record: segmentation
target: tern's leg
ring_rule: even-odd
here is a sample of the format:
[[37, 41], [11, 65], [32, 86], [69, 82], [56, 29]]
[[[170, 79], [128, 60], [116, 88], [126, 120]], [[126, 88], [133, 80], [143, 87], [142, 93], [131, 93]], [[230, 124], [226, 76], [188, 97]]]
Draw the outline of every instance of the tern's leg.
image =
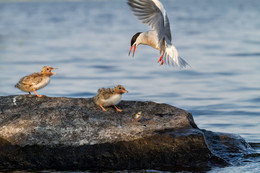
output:
[[114, 104], [114, 107], [118, 112], [122, 112], [122, 110], [117, 108]]
[[34, 90], [33, 90], [35, 94], [39, 97], [42, 97], [42, 95], [38, 95], [36, 91]]
[[[164, 55], [164, 50], [163, 53], [158, 61], [158, 63], [161, 62]], [[162, 66], [163, 61], [161, 64]]]
[[101, 107], [103, 111], [108, 111], [100, 104], [99, 106]]
[[163, 61], [162, 59], [160, 66], [161, 64], [162, 66], [164, 62]]

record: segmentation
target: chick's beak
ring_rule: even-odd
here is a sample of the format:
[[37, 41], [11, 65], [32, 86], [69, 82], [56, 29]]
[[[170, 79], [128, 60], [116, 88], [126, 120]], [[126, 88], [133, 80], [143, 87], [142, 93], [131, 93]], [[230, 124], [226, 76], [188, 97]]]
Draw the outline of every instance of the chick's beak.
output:
[[49, 72], [52, 74], [57, 74], [53, 72], [52, 71], [52, 70], [57, 69], [59, 68], [52, 68]]
[[128, 91], [126, 90], [121, 90], [122, 93], [128, 93]]

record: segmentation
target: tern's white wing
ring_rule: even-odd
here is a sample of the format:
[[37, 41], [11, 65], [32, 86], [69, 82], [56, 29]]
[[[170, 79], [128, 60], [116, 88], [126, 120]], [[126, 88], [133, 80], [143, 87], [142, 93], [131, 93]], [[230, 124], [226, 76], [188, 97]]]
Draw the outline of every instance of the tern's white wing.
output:
[[163, 16], [164, 22], [164, 29], [166, 36], [168, 39], [168, 41], [172, 42], [171, 41], [171, 36], [170, 25], [168, 17], [166, 11], [163, 6], [161, 2], [158, 0], [152, 0], [155, 4], [160, 10]]
[[164, 25], [165, 29], [164, 28], [165, 32], [165, 33], [169, 41], [171, 42], [171, 36], [170, 25], [169, 20], [167, 14], [165, 14], [165, 15], [164, 19], [165, 17], [164, 23], [165, 21]]
[[[164, 19], [168, 17], [166, 16], [164, 18], [164, 14], [166, 15], [166, 13], [161, 3], [157, 0], [128, 0], [128, 4], [136, 17], [145, 24], [148, 24], [151, 28], [157, 32], [158, 36], [159, 43], [162, 44], [165, 39], [165, 36], [169, 37], [169, 31], [166, 36], [164, 24], [165, 25]], [[168, 30], [170, 29], [169, 24], [169, 22], [166, 22], [168, 26]], [[161, 45], [161, 47], [165, 47], [163, 46]]]
[[164, 22], [164, 30], [167, 37], [170, 42], [171, 42], [171, 36], [170, 25], [168, 17], [166, 11], [163, 6], [161, 2], [158, 0], [152, 0], [155, 4], [160, 10], [163, 16]]

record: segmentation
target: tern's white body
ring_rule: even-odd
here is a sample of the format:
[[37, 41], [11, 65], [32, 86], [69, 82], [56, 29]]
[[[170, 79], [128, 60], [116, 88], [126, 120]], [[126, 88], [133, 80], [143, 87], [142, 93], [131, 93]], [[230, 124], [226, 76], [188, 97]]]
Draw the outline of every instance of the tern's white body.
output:
[[158, 50], [160, 50], [160, 45], [158, 44], [159, 42], [157, 35], [158, 34], [154, 31], [149, 31], [141, 33], [137, 39], [136, 40], [136, 46], [140, 45], [138, 44], [148, 45]]
[[148, 45], [158, 50], [163, 53], [163, 54], [159, 61], [161, 61], [171, 65], [175, 65], [181, 68], [190, 65], [184, 60], [178, 56], [178, 52], [174, 45], [171, 42], [171, 34], [169, 20], [167, 16], [166, 12], [162, 4], [159, 0], [128, 0], [128, 4], [136, 17], [141, 21], [151, 27], [153, 29], [150, 31], [135, 34], [131, 41], [131, 48], [129, 54], [134, 46], [133, 56], [136, 47], [140, 44]]

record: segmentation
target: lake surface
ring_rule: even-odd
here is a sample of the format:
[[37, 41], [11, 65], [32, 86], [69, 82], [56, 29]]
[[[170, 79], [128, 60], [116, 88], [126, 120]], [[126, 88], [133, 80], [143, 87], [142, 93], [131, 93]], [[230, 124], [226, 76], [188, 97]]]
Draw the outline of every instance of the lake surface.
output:
[[[118, 84], [124, 85], [129, 92], [123, 96], [123, 100], [137, 100], [144, 101], [149, 100], [162, 103], [167, 103], [187, 110], [193, 114], [195, 121], [200, 128], [214, 131], [239, 134], [249, 142], [254, 143], [260, 143], [260, 5], [260, 0], [182, 0], [162, 1], [167, 11], [171, 26], [173, 41], [181, 56], [190, 64], [192, 68], [181, 70], [166, 65], [160, 66], [157, 62], [160, 56], [158, 51], [148, 46], [139, 46], [136, 51], [135, 58], [128, 56], [131, 38], [136, 32], [149, 30], [150, 29], [135, 18], [124, 0], [90, 0], [52, 1], [22, 1], [0, 1], [0, 95], [26, 94], [14, 87], [21, 77], [41, 70], [43, 66], [48, 65], [59, 68], [48, 86], [38, 91], [39, 94], [57, 97], [93, 97], [99, 87], [113, 87]], [[223, 169], [215, 169], [210, 172], [227, 172], [237, 170], [244, 172], [260, 172], [260, 162], [254, 161], [253, 162]]]

